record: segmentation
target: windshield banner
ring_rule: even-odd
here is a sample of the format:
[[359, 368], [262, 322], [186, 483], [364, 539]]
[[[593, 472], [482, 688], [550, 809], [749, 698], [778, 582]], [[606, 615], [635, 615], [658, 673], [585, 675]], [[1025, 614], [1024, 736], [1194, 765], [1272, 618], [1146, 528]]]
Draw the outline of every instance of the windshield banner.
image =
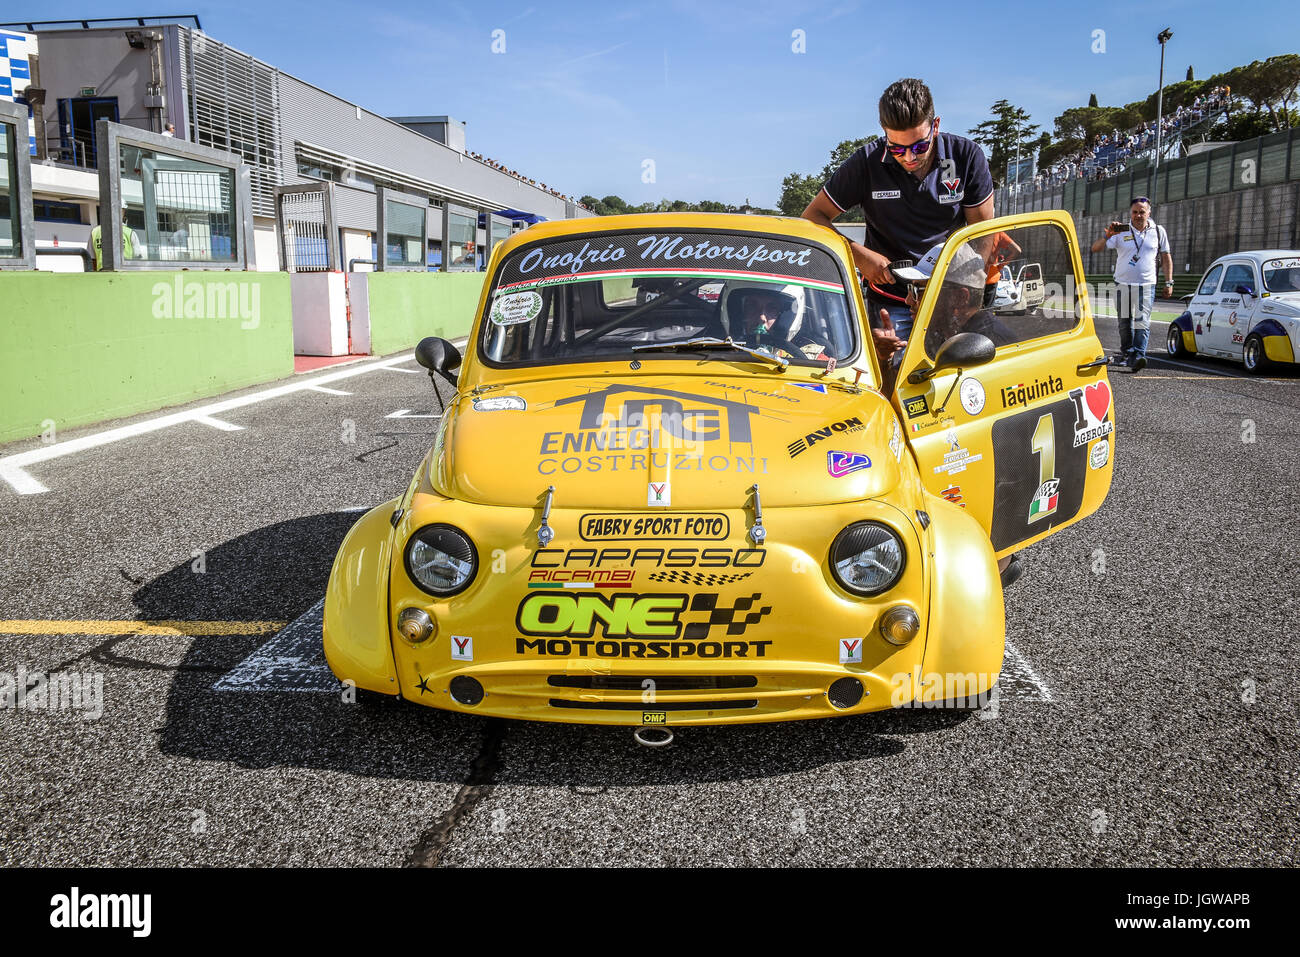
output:
[[504, 291], [575, 281], [598, 280], [617, 276], [706, 277], [726, 279], [741, 277], [758, 281], [800, 285], [838, 292], [844, 291], [839, 270], [832, 256], [822, 249], [785, 238], [770, 237], [752, 233], [724, 233], [677, 231], [606, 234], [530, 246], [513, 253], [500, 269], [497, 290]]

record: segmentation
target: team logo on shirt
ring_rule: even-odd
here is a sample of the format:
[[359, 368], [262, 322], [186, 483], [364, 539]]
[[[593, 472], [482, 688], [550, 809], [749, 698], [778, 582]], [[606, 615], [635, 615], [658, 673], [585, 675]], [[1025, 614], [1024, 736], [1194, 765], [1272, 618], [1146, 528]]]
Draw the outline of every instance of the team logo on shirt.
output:
[[964, 197], [964, 193], [958, 192], [961, 182], [960, 177], [955, 177], [948, 179], [942, 179], [942, 183], [947, 193], [938, 197], [940, 202], [950, 203], [959, 201]]
[[901, 198], [901, 190], [874, 190], [872, 193], [872, 200], [888, 200]]

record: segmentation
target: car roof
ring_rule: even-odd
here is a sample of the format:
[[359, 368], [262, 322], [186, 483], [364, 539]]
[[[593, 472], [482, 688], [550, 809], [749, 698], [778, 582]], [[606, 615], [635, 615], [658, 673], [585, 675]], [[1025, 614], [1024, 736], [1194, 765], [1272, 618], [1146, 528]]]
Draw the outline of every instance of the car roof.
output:
[[1241, 251], [1219, 257], [1212, 265], [1232, 259], [1248, 259], [1259, 265], [1268, 260], [1280, 258], [1300, 258], [1300, 250], [1274, 249], [1266, 249], [1264, 250], [1251, 250]]
[[664, 230], [695, 229], [737, 230], [793, 237], [834, 246], [833, 240], [841, 235], [828, 236], [826, 228], [799, 217], [717, 213], [641, 213], [609, 216], [596, 216], [542, 222], [515, 233], [503, 243], [500, 252], [504, 254], [521, 245], [539, 240], [619, 230], [644, 229]]

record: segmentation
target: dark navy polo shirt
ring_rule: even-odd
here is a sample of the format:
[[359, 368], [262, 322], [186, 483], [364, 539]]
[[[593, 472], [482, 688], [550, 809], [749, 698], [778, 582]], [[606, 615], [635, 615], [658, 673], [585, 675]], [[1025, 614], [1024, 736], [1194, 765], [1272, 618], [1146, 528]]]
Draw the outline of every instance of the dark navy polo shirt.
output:
[[933, 168], [919, 181], [886, 152], [887, 139], [882, 137], [870, 151], [865, 145], [854, 152], [835, 172], [823, 187], [834, 204], [844, 211], [860, 204], [864, 209], [867, 226], [865, 246], [892, 260], [910, 259], [918, 263], [930, 248], [946, 239], [953, 231], [966, 224], [964, 209], [980, 205], [993, 193], [993, 183], [986, 157], [980, 146], [967, 138], [940, 131], [938, 139], [938, 153]]

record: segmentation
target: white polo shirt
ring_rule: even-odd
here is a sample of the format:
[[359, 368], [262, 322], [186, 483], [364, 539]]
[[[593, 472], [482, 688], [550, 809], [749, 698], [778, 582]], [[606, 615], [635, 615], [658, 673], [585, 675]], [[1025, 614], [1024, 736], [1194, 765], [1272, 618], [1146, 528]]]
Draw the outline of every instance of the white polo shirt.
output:
[[1122, 231], [1110, 237], [1106, 244], [1107, 248], [1118, 251], [1114, 273], [1114, 280], [1119, 284], [1142, 285], [1155, 284], [1157, 277], [1157, 254], [1171, 252], [1166, 231], [1149, 219], [1146, 231], [1138, 231], [1131, 223]]

